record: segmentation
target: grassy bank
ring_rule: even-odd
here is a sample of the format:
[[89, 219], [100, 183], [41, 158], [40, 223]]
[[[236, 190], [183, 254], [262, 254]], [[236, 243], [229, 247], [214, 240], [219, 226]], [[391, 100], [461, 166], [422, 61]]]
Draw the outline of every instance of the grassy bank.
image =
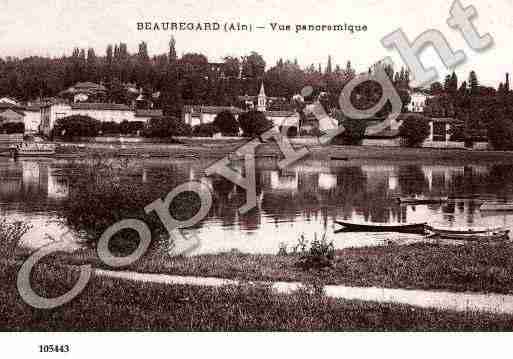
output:
[[[278, 295], [266, 288], [246, 285], [217, 288], [177, 286], [131, 282], [93, 277], [84, 292], [68, 304], [52, 310], [37, 310], [25, 304], [16, 292], [16, 281], [17, 265], [0, 262], [0, 329], [12, 331], [100, 331], [191, 330], [198, 331], [227, 330], [231, 331], [276, 330], [288, 331], [337, 330], [387, 331], [396, 330], [513, 330], [513, 316], [455, 312], [414, 308], [409, 306], [336, 300], [306, 290], [290, 295]], [[73, 270], [51, 265], [43, 265], [35, 268], [33, 280], [36, 291], [46, 296], [56, 296], [69, 289], [78, 276]]]
[[[476, 162], [483, 161], [513, 163], [513, 151], [477, 151], [458, 149], [414, 148], [392, 147], [354, 146], [326, 145], [321, 146], [315, 138], [307, 139], [299, 138], [290, 140], [295, 147], [305, 147], [310, 151], [306, 158], [313, 159], [328, 159], [332, 157], [337, 157], [349, 160], [383, 160], [406, 161], [414, 160], [433, 161], [461, 161]], [[121, 153], [142, 156], [156, 154], [163, 154], [180, 157], [193, 155], [206, 158], [221, 158], [234, 152], [245, 143], [251, 140], [243, 138], [239, 140], [225, 140], [221, 139], [206, 141], [202, 139], [188, 138], [190, 139], [179, 139], [179, 143], [170, 144], [160, 143], [59, 143], [58, 153], [73, 153], [85, 155], [95, 153], [117, 155]], [[260, 144], [255, 152], [260, 155], [282, 155], [280, 149], [274, 141], [270, 140], [268, 143]]]
[[[459, 292], [484, 292], [508, 294], [513, 292], [513, 243], [498, 243], [496, 244], [470, 244], [459, 246], [428, 244], [414, 244], [403, 246], [391, 246], [360, 248], [351, 248], [337, 251], [332, 266], [317, 270], [313, 269], [305, 270], [295, 266], [298, 261], [297, 256], [255, 255], [236, 253], [228, 253], [217, 255], [203, 255], [185, 258], [162, 256], [142, 259], [126, 269], [147, 273], [162, 273], [182, 275], [205, 276], [256, 281], [294, 281], [355, 286], [373, 286], [390, 288], [444, 290]], [[91, 249], [73, 255], [59, 254], [52, 258], [47, 259], [49, 263], [61, 263], [74, 264], [91, 263], [96, 266], [106, 268], [97, 258]]]

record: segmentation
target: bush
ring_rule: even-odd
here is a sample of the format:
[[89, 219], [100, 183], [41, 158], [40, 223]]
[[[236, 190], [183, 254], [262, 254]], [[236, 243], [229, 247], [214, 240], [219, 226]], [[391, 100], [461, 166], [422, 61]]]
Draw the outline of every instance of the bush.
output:
[[100, 130], [102, 134], [119, 134], [120, 132], [120, 124], [119, 124], [115, 122], [102, 122], [100, 126]]
[[[292, 250], [291, 254], [299, 255], [299, 260], [295, 265], [305, 270], [314, 269], [320, 269], [333, 266], [335, 257], [335, 249], [332, 241], [328, 241], [325, 234], [322, 235], [321, 239], [318, 239], [316, 232], [314, 235], [314, 240], [309, 244], [302, 234], [298, 240], [298, 243]], [[286, 245], [280, 243], [280, 248], [278, 254], [282, 256], [284, 255], [288, 255]]]
[[187, 124], [182, 120], [175, 117], [160, 117], [158, 118], [151, 118], [143, 132], [143, 136], [147, 137], [164, 138], [176, 136], [190, 136], [192, 131], [190, 125]]
[[207, 123], [203, 124], [197, 125], [193, 127], [192, 132], [193, 136], [202, 137], [212, 137], [214, 134], [219, 132], [219, 129], [213, 124], [215, 123]]
[[335, 115], [339, 126], [344, 126], [344, 132], [335, 138], [334, 143], [339, 143], [347, 145], [360, 145], [365, 135], [366, 128], [366, 124], [365, 120], [363, 120], [348, 118], [344, 115], [342, 111], [338, 110]]
[[10, 122], [12, 123], [8, 123], [2, 124], [0, 126], [0, 133], [10, 134], [19, 133], [24, 133], [25, 131], [25, 126], [23, 122]]
[[494, 121], [489, 121], [487, 130], [488, 134], [488, 138], [490, 143], [494, 149], [499, 150], [513, 150], [513, 122], [505, 118], [499, 117]]
[[235, 136], [239, 134], [239, 124], [232, 113], [229, 111], [223, 111], [216, 115], [213, 123], [216, 128], [221, 132], [223, 136]]
[[430, 132], [430, 128], [428, 122], [422, 118], [418, 118], [409, 116], [405, 118], [399, 128], [399, 136], [403, 138], [405, 142], [403, 143], [408, 147], [417, 147], [421, 145], [428, 137]]
[[70, 137], [94, 137], [98, 135], [101, 127], [100, 121], [88, 116], [77, 115], [74, 115], [59, 119], [58, 119], [54, 127], [53, 132], [55, 136]]
[[243, 132], [243, 136], [250, 137], [260, 136], [259, 135], [273, 127], [273, 123], [265, 117], [264, 113], [257, 111], [247, 111], [249, 112], [242, 113], [239, 117], [239, 123], [241, 128]]
[[142, 132], [144, 128], [145, 122], [141, 121], [130, 121], [130, 122], [125, 120], [120, 123], [120, 133], [124, 135], [134, 135]]

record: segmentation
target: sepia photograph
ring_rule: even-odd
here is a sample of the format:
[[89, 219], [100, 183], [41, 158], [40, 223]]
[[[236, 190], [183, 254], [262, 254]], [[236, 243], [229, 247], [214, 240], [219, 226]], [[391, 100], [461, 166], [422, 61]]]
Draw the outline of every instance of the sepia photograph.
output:
[[[513, 328], [513, 106], [511, 34], [513, 30], [513, 2], [504, 0], [363, 1], [193, 1], [0, 0], [0, 332], [55, 332], [510, 332]], [[30, 349], [34, 356], [43, 353], [74, 353], [70, 341], [40, 340]]]

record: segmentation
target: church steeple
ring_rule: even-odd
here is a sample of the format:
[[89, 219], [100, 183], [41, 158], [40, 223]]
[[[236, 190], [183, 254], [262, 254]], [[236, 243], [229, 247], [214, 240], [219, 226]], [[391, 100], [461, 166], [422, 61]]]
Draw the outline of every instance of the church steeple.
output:
[[266, 108], [267, 96], [266, 96], [263, 82], [262, 82], [259, 94], [257, 100], [257, 110], [261, 112], [265, 112], [266, 110]]

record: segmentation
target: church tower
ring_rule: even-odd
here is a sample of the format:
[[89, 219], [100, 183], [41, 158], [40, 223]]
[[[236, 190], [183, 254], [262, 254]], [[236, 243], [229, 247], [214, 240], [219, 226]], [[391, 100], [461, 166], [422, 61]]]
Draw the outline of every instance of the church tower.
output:
[[257, 98], [257, 109], [258, 111], [265, 112], [267, 107], [267, 98], [265, 93], [263, 81], [261, 85], [260, 91]]

